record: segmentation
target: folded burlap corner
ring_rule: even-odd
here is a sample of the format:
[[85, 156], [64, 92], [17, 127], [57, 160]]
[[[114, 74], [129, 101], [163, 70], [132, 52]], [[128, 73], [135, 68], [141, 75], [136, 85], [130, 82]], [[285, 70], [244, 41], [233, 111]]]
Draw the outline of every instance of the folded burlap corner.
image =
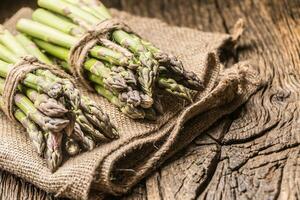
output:
[[[163, 99], [164, 113], [156, 122], [138, 121], [132, 120], [122, 114], [106, 100], [82, 88], [85, 93], [96, 101], [109, 115], [111, 119], [120, 131], [120, 139], [109, 143], [103, 143], [93, 151], [84, 153], [68, 160], [53, 174], [49, 171], [44, 161], [34, 151], [25, 131], [19, 126], [9, 121], [3, 114], [0, 118], [0, 168], [24, 179], [40, 188], [57, 196], [79, 199], [87, 199], [92, 195], [99, 194], [103, 195], [107, 194], [120, 195], [127, 192], [138, 182], [158, 167], [173, 154], [188, 144], [223, 116], [232, 112], [244, 103], [263, 84], [253, 66], [247, 62], [241, 62], [227, 69], [221, 69], [217, 56], [223, 48], [232, 48], [241, 31], [241, 26], [237, 27], [236, 32], [232, 35], [202, 32], [186, 28], [172, 27], [158, 20], [138, 17], [122, 12], [113, 10], [113, 14], [121, 20], [128, 24], [133, 30], [165, 51], [177, 55], [183, 62], [186, 69], [193, 71], [205, 82], [205, 89], [198, 94], [195, 101], [189, 105], [182, 101], [167, 95]], [[30, 17], [31, 9], [23, 8], [16, 15], [6, 22], [6, 27], [12, 30], [17, 20], [21, 17]]]

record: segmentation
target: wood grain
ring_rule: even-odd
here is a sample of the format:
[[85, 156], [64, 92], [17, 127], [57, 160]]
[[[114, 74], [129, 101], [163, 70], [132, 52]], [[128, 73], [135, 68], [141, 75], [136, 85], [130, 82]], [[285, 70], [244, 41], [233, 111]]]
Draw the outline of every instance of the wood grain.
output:
[[[213, 0], [116, 0], [109, 1], [110, 5], [139, 15], [159, 18], [173, 25], [186, 26], [208, 31], [229, 32], [238, 18], [244, 18], [248, 28], [234, 57], [234, 61], [249, 59], [255, 59], [259, 64], [259, 72], [268, 82], [267, 86], [254, 96], [250, 100], [243, 108], [219, 122], [203, 136], [194, 141], [191, 145], [181, 152], [157, 171], [133, 189], [132, 193], [122, 198], [127, 200], [140, 199], [258, 199], [300, 199], [300, 135], [300, 94], [300, 0], [283, 0], [279, 1], [263, 0]], [[51, 195], [47, 195], [38, 189], [2, 171], [0, 181], [0, 192], [2, 199], [52, 199]], [[0, 12], [6, 8], [5, 15], [10, 16], [15, 8], [3, 7], [2, 0]]]

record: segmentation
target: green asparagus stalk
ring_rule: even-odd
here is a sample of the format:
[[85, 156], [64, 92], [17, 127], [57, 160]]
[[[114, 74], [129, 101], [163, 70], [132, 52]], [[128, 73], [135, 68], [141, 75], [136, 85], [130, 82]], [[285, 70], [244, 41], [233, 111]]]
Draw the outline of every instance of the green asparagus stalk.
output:
[[11, 51], [15, 53], [16, 55], [23, 56], [27, 55], [27, 53], [22, 47], [15, 39], [13, 35], [1, 25], [0, 26], [0, 42], [5, 46]]
[[[51, 97], [56, 98], [60, 96], [63, 92], [62, 87], [60, 84], [47, 81], [43, 78], [37, 76], [32, 73], [28, 73], [22, 83], [26, 86], [41, 92], [43, 92], [47, 94]], [[0, 68], [1, 66], [0, 73], [1, 77], [6, 78], [6, 77], [13, 66], [7, 63], [13, 63], [18, 62], [19, 58], [17, 57], [12, 53], [5, 47], [1, 45], [0, 46]], [[1, 60], [5, 60], [6, 62], [1, 61]]]
[[[112, 92], [122, 93], [124, 97], [125, 93], [128, 100], [127, 103], [132, 105], [137, 106], [141, 105], [142, 107], [147, 108], [151, 107], [153, 103], [153, 99], [147, 95], [143, 94], [135, 90], [134, 91], [125, 83], [136, 83], [134, 76], [130, 71], [126, 71], [121, 67], [113, 67], [108, 64], [111, 68], [107, 67], [101, 62], [97, 60], [93, 59], [88, 59], [84, 64], [84, 69], [90, 72], [87, 77], [92, 82], [103, 86], [107, 88]], [[59, 58], [66, 61], [68, 58], [69, 51], [66, 49], [35, 39], [36, 44], [50, 54], [54, 56], [59, 56]], [[127, 81], [123, 80], [126, 78]], [[124, 98], [121, 99], [124, 100]]]
[[[46, 77], [52, 77], [53, 84], [54, 83], [60, 83], [62, 86], [63, 95], [68, 99], [68, 103], [74, 108], [72, 109], [77, 109], [80, 102], [80, 95], [78, 89], [75, 88], [74, 84], [70, 81], [69, 80], [60, 78], [56, 76], [51, 72], [48, 70], [43, 70], [40, 69], [36, 70], [36, 75], [42, 74], [42, 76], [46, 75]], [[52, 64], [52, 63], [40, 50], [30, 39], [25, 36], [19, 33], [16, 37], [16, 43], [20, 42], [20, 48], [22, 48], [26, 51], [31, 55], [48, 64]]]
[[86, 149], [90, 151], [94, 149], [96, 145], [94, 139], [88, 135], [84, 134], [79, 124], [77, 123], [75, 123], [74, 131], [73, 134], [73, 138], [77, 141], [83, 144], [84, 149]]
[[[14, 98], [15, 104], [18, 108], [24, 112], [26, 116], [30, 118], [30, 120], [31, 120], [37, 124], [45, 131], [56, 131], [56, 132], [60, 131], [66, 127], [69, 121], [67, 120], [57, 118], [53, 118], [53, 119], [49, 117], [44, 115], [39, 111], [37, 109], [31, 101], [25, 96], [23, 94], [17, 93]], [[1, 88], [4, 88], [3, 87], [4, 83], [2, 79], [2, 81]], [[3, 91], [3, 89], [2, 89], [2, 93]]]
[[[16, 109], [14, 113], [14, 117], [21, 123], [26, 130], [29, 136], [32, 141], [34, 147], [39, 155], [42, 155], [44, 151], [45, 147], [45, 143], [43, 134], [36, 125], [36, 124], [31, 121], [20, 109]], [[0, 95], [2, 95], [4, 90], [4, 79], [0, 79]], [[2, 99], [2, 97], [0, 97], [0, 104], [3, 104]]]
[[[49, 129], [58, 130], [62, 128], [63, 123], [58, 124], [59, 120], [52, 120], [44, 116], [37, 111], [34, 107], [30, 100], [23, 96], [17, 94], [15, 99], [16, 105], [21, 109], [17, 109], [14, 114], [17, 120], [19, 120], [26, 129], [29, 135], [33, 142], [33, 144], [37, 151], [40, 156], [43, 152], [46, 145], [46, 154], [45, 154], [47, 161], [48, 167], [52, 170], [50, 171], [55, 171], [62, 161], [61, 146], [61, 134], [54, 134], [48, 131], [45, 135], [47, 141], [45, 146], [43, 132], [42, 134], [35, 124], [36, 123], [45, 129]], [[3, 93], [3, 86], [1, 90]], [[32, 118], [35, 123], [31, 121]], [[66, 122], [65, 124], [69, 121], [65, 120]]]
[[[117, 30], [112, 33], [112, 38], [122, 46], [129, 49], [136, 54], [141, 65], [139, 65], [138, 70], [139, 81], [143, 90], [147, 95], [152, 96], [154, 86], [158, 73], [158, 69], [159, 65], [150, 52], [143, 46], [141, 42], [133, 39], [129, 34], [121, 30]], [[98, 18], [87, 12], [71, 4], [65, 2], [61, 0], [50, 1], [44, 0], [39, 0], [38, 2], [39, 6], [68, 17], [72, 19], [76, 24], [76, 22], [73, 18], [74, 15], [81, 15], [83, 20], [84, 20], [92, 26], [97, 24], [104, 20]], [[92, 56], [95, 56], [92, 51], [91, 50]], [[67, 15], [65, 11], [65, 10], [68, 10]], [[69, 14], [72, 13], [72, 15]]]
[[133, 119], [147, 119], [152, 120], [156, 119], [157, 116], [155, 110], [151, 108], [145, 109], [144, 109], [140, 107], [135, 107], [131, 104], [125, 104], [118, 99], [114, 94], [107, 90], [103, 87], [99, 85], [95, 85], [95, 88], [98, 93], [103, 96], [107, 99], [113, 104], [119, 108], [122, 112], [129, 116]]
[[[154, 57], [167, 67], [173, 73], [178, 75], [172, 78], [177, 78], [176, 81], [181, 81], [183, 85], [198, 90], [203, 88], [203, 84], [195, 74], [191, 72], [187, 72], [183, 67], [182, 63], [174, 56], [167, 54], [164, 53], [149, 42], [147, 42], [144, 40], [133, 34], [131, 34], [133, 40], [129, 39], [129, 35], [124, 32], [120, 31], [116, 31], [113, 35], [113, 39], [117, 41], [118, 43], [122, 44], [122, 41], [124, 44], [122, 45], [130, 49], [135, 53], [137, 52], [135, 51], [141, 51], [142, 47], [143, 46], [154, 55]], [[75, 0], [64, 0], [70, 3], [72, 3], [80, 8], [82, 8], [82, 4], [81, 4]], [[118, 49], [120, 51], [122, 51], [124, 55], [130, 55], [126, 51]], [[101, 22], [104, 18], [98, 17]], [[108, 11], [109, 10], [105, 9], [104, 13], [107, 13]], [[115, 48], [112, 45], [111, 48]], [[137, 49], [131, 49], [135, 47]], [[85, 10], [88, 12], [90, 11]], [[132, 41], [135, 40], [136, 42]], [[40, 1], [43, 2], [43, 0]], [[110, 18], [109, 15], [108, 18]], [[131, 44], [128, 43], [133, 43]], [[132, 48], [129, 47], [131, 46]]]
[[121, 102], [127, 102], [129, 104], [134, 106], [135, 107], [139, 107], [137, 106], [141, 105], [141, 97], [139, 91], [131, 89], [127, 92], [121, 93], [119, 94], [119, 98]]
[[[50, 117], [60, 117], [64, 115], [68, 110], [61, 104], [54, 99], [44, 94], [41, 94], [34, 90], [29, 88], [27, 88], [21, 85], [19, 85], [18, 88], [20, 91], [24, 92], [29, 99], [33, 102], [35, 107], [44, 114]], [[3, 88], [4, 88], [4, 79], [0, 78], [0, 88]], [[3, 91], [3, 89], [1, 91], [1, 95]]]
[[52, 27], [57, 27], [57, 29], [67, 34], [74, 36], [82, 36], [86, 31], [85, 29], [81, 28], [81, 27], [69, 22], [50, 12], [40, 8], [36, 10], [35, 10], [31, 17], [36, 21], [42, 21], [44, 20], [39, 18], [41, 17], [45, 17], [48, 19], [46, 25]]
[[[60, 31], [38, 22], [33, 21], [28, 19], [20, 19], [17, 24], [17, 29], [22, 32], [26, 34], [41, 40], [58, 45], [69, 49], [77, 43], [78, 38], [64, 33]], [[94, 46], [90, 51], [90, 55], [94, 57], [108, 62], [116, 65], [127, 66], [131, 65], [131, 61], [122, 54], [118, 52], [112, 50], [101, 46]]]
[[0, 45], [0, 59], [6, 62], [11, 63], [15, 63], [19, 61], [19, 58], [12, 54], [6, 47], [1, 44]]
[[18, 33], [16, 36], [17, 41], [23, 46], [28, 53], [29, 54], [35, 57], [39, 60], [47, 64], [52, 64], [52, 61], [40, 51], [34, 43], [26, 36], [24, 34]]
[[[87, 97], [85, 96], [81, 96], [80, 107], [84, 112], [84, 114], [88, 119], [92, 123], [97, 127], [101, 129], [103, 129], [102, 130], [106, 136], [109, 135], [109, 138], [114, 139], [118, 137], [118, 134], [116, 129], [110, 122], [110, 120], [107, 114], [103, 113], [100, 107], [98, 107], [96, 103], [92, 101]], [[44, 76], [51, 79], [57, 79], [57, 77], [53, 76], [46, 76], [48, 75]], [[73, 110], [73, 112], [77, 113], [77, 109], [75, 110]], [[46, 74], [42, 74], [40, 75], [44, 75]]]
[[[60, 117], [65, 116], [68, 111], [65, 107], [66, 97], [61, 103], [43, 93], [46, 85], [51, 85], [56, 84], [62, 87], [62, 94], [55, 98], [60, 99], [67, 96], [69, 100], [76, 102], [70, 95], [79, 96], [79, 92], [69, 80], [58, 77], [49, 70], [38, 70], [34, 72], [26, 75], [25, 79], [19, 87], [19, 92], [15, 93], [14, 100], [15, 106], [18, 108], [14, 114], [18, 120], [22, 123], [29, 133], [38, 152], [42, 155], [43, 151], [42, 144], [45, 147], [44, 135], [47, 143], [45, 155], [49, 167], [53, 172], [61, 163], [63, 158], [62, 153], [62, 131], [65, 131], [70, 121], [65, 119], [53, 118], [49, 117]], [[69, 155], [74, 156], [80, 152], [81, 144], [85, 149], [92, 150], [95, 146], [95, 141], [91, 135], [98, 139], [103, 138], [102, 135], [108, 138], [114, 139], [118, 137], [116, 128], [110, 124], [109, 117], [93, 102], [86, 97], [82, 103], [80, 98], [78, 98], [78, 107], [73, 106], [77, 121], [75, 124], [75, 130], [66, 137], [65, 150]], [[3, 37], [1, 43], [12, 41], [14, 44], [18, 45], [15, 49], [11, 49], [5, 44], [0, 52], [0, 59], [4, 59], [7, 63], [0, 60], [0, 76], [5, 78], [13, 66], [8, 63], [14, 63], [18, 61], [21, 56], [30, 54], [51, 65], [52, 61], [47, 58], [29, 38], [21, 34], [14, 36], [8, 32], [0, 33], [0, 38]], [[0, 92], [4, 91], [4, 80], [0, 78]], [[94, 126], [103, 130], [103, 134], [98, 131]], [[39, 130], [40, 127], [46, 133], [44, 134]], [[23, 87], [23, 84], [28, 87]], [[21, 92], [25, 93], [27, 97]]]
[[[94, 59], [90, 59], [84, 63], [84, 68], [91, 73], [88, 73], [89, 80], [95, 83], [106, 87], [111, 88], [117, 89], [118, 88], [111, 87], [104, 83], [102, 74], [106, 74], [111, 71], [106, 67], [105, 67], [103, 63], [98, 61]], [[165, 80], [167, 79], [163, 77], [159, 77], [158, 80], [159, 87], [174, 95], [190, 100], [192, 99], [190, 90], [179, 84], [177, 84], [175, 80], [171, 79]], [[130, 87], [126, 86], [128, 92], [122, 93], [120, 101], [127, 101], [124, 99], [124, 95], [128, 96], [129, 99], [134, 100], [135, 103], [131, 102], [136, 106], [142, 104], [142, 107], [146, 108], [150, 108], [153, 103], [153, 99], [146, 95], [141, 94], [137, 91], [130, 91]], [[54, 56], [59, 56], [59, 58], [63, 60], [67, 60], [68, 58], [69, 51], [66, 49], [35, 39], [36, 44], [50, 54]], [[130, 70], [126, 70], [122, 67], [111, 66], [110, 64], [106, 64], [111, 70], [120, 75], [125, 79], [127, 83], [135, 83], [134, 75]]]
[[117, 42], [122, 46], [129, 49], [133, 52], [138, 56], [138, 60], [143, 64], [139, 66], [137, 70], [138, 74], [138, 79], [144, 92], [150, 96], [152, 96], [154, 85], [156, 81], [158, 74], [158, 68], [159, 66], [157, 62], [149, 51], [140, 43], [136, 40], [132, 39], [129, 34], [123, 31], [119, 30], [120, 31], [114, 31], [112, 35], [113, 39]]
[[[87, 30], [83, 28], [72, 23], [71, 23], [65, 19], [61, 19], [62, 16], [58, 16], [49, 11], [40, 8], [36, 10], [35, 10], [32, 15], [32, 19], [38, 22], [43, 23], [46, 25], [56, 29], [72, 36], [82, 36], [86, 31]], [[123, 54], [130, 59], [130, 60], [135, 59], [133, 54], [131, 52], [124, 48], [109, 40], [105, 39], [101, 39], [101, 44], [109, 49], [111, 49], [117, 52], [119, 52]], [[137, 64], [131, 63], [131, 65], [127, 66], [132, 69], [136, 69], [138, 66]], [[95, 50], [91, 52], [97, 55], [97, 54]], [[45, 20], [45, 18], [47, 19], [49, 20]], [[58, 52], [55, 54], [59, 54]], [[59, 57], [59, 55], [56, 56]]]
[[44, 114], [50, 117], [61, 117], [67, 113], [68, 111], [63, 104], [62, 104], [55, 99], [54, 98], [50, 98], [49, 96], [45, 94], [41, 94], [34, 90], [29, 88], [24, 88], [23, 90], [28, 98], [33, 102], [35, 107]]
[[15, 118], [19, 121], [26, 130], [32, 142], [34, 147], [39, 155], [41, 156], [43, 155], [46, 144], [44, 138], [44, 134], [39, 129], [36, 125], [36, 124], [31, 121], [20, 109], [16, 109], [16, 110], [14, 113]]
[[63, 130], [68, 124], [69, 120], [57, 118], [51, 118], [47, 116], [44, 115], [35, 108], [33, 103], [25, 96], [23, 94], [17, 93], [16, 94], [14, 98], [15, 104], [18, 108], [24, 112], [26, 116], [27, 116], [34, 122], [40, 126], [44, 131], [48, 131], [59, 132]]
[[136, 78], [132, 70], [128, 69], [126, 70], [124, 67], [120, 66], [109, 66], [112, 68], [110, 68], [112, 72], [119, 74], [125, 81], [128, 85], [133, 86], [137, 86], [137, 83]]
[[161, 65], [165, 66], [168, 70], [170, 72], [169, 75], [176, 74], [170, 77], [174, 78], [185, 86], [192, 89], [199, 90], [203, 89], [203, 84], [201, 80], [199, 79], [195, 73], [186, 71], [183, 66], [182, 62], [180, 61], [174, 56], [163, 52], [152, 44], [151, 43], [144, 40], [133, 34], [131, 34], [132, 37], [138, 41], [139, 41], [154, 55], [155, 59], [157, 59]]
[[126, 83], [125, 79], [118, 73], [112, 71], [108, 68], [101, 62], [97, 61], [99, 60], [92, 59], [90, 59], [84, 63], [84, 68], [95, 76], [93, 80], [101, 82], [104, 82], [102, 83], [106, 85], [105, 86], [113, 91], [124, 91], [128, 90], [128, 86], [129, 87]]
[[[107, 39], [100, 39], [100, 41], [103, 46], [113, 50], [117, 52], [120, 52], [121, 53], [129, 59], [132, 60], [134, 60], [134, 63], [138, 63], [138, 62], [134, 56], [134, 54], [130, 52], [130, 51], [123, 47]], [[137, 64], [132, 64], [127, 67], [133, 70], [136, 70], [139, 65]]]
[[[101, 62], [95, 59], [88, 59], [84, 64], [84, 69], [90, 72], [95, 76], [93, 80], [96, 80], [98, 84], [98, 82], [102, 82], [110, 89], [114, 91], [120, 91], [127, 90], [127, 85], [124, 79], [119, 74], [115, 73], [114, 73]], [[69, 52], [67, 49], [57, 46], [48, 43], [40, 40], [34, 39], [34, 41], [39, 47], [43, 49], [50, 54], [62, 60], [66, 61], [68, 60]]]
[[75, 110], [76, 118], [76, 123], [78, 123], [79, 124], [81, 129], [94, 137], [95, 139], [100, 140], [104, 139], [103, 136], [107, 137], [112, 139], [110, 135], [105, 132], [101, 132], [98, 130], [94, 128], [94, 127], [89, 121], [86, 117], [81, 110], [77, 110], [76, 112]]
[[[107, 137], [113, 139], [118, 138], [118, 134], [116, 129], [110, 122], [109, 116], [102, 112], [101, 108], [100, 108], [92, 101], [87, 97], [82, 95], [80, 105], [84, 112], [84, 114], [91, 123], [98, 128], [100, 128]], [[79, 118], [78, 120], [82, 119], [81, 118], [81, 111], [74, 110], [73, 112], [80, 112]], [[85, 118], [83, 118], [83, 122], [86, 122]], [[87, 129], [92, 131], [92, 128]], [[48, 78], [50, 77], [51, 78], [51, 76], [47, 76]], [[52, 78], [56, 78], [57, 77], [52, 77]]]
[[97, 23], [98, 19], [98, 18], [93, 15], [88, 13], [88, 12], [82, 10], [76, 6], [60, 0], [53, 0], [49, 1], [41, 0], [43, 1], [38, 1], [38, 5], [43, 8], [45, 8], [49, 10], [54, 11], [57, 13], [70, 18], [75, 21], [79, 19], [84, 21], [89, 24], [93, 24]]
[[72, 4], [76, 6], [81, 8], [87, 12], [96, 16], [96, 17], [104, 20], [105, 19], [111, 18], [111, 16], [109, 12], [106, 8], [100, 1], [96, 0], [64, 0], [64, 1]]
[[95, 84], [95, 88], [98, 94], [99, 94], [106, 98], [106, 99], [117, 107], [124, 113], [133, 119], [141, 119], [145, 118], [145, 113], [144, 111], [133, 106], [129, 104], [125, 104], [120, 101], [118, 97], [116, 97], [113, 93], [106, 89], [102, 86], [97, 84]]
[[181, 97], [190, 101], [193, 101], [193, 99], [192, 95], [191, 90], [190, 90], [183, 86], [179, 84], [173, 79], [169, 78], [165, 78], [161, 77], [158, 82], [159, 87], [161, 87], [166, 91], [173, 95]]
[[[65, 53], [62, 49], [54, 50], [52, 49], [50, 44], [44, 43], [40, 41], [36, 41], [40, 47], [41, 46], [45, 49], [49, 49], [50, 53], [55, 54], [61, 58], [62, 58], [65, 60], [67, 60], [68, 56], [68, 54], [65, 50]], [[120, 80], [120, 77], [117, 75], [120, 74], [125, 78], [127, 79], [127, 82], [136, 84], [135, 78], [132, 73], [124, 71], [123, 69], [123, 73], [118, 73], [114, 76], [118, 77], [114, 79], [110, 79], [107, 83], [106, 81], [106, 86], [109, 82], [112, 86], [112, 83], [114, 83], [118, 81], [116, 80]], [[94, 63], [98, 62], [96, 60], [90, 61], [92, 60], [88, 61], [85, 64], [86, 69], [95, 73], [96, 73], [94, 69], [94, 71], [88, 66], [94, 66]], [[102, 84], [103, 81], [99, 78], [93, 75], [90, 76], [94, 79], [91, 80], [96, 80], [96, 83], [101, 84]], [[40, 20], [40, 21], [44, 19], [44, 17], [39, 18], [40, 12], [34, 13], [33, 18], [35, 15], [36, 19]], [[118, 90], [122, 89], [122, 87], [120, 88], [119, 89], [120, 85], [121, 84], [116, 84], [117, 88], [114, 88]], [[121, 86], [125, 87], [125, 83], [124, 82]], [[91, 53], [93, 56], [93, 52], [94, 52], [92, 49]], [[143, 104], [146, 105], [149, 107], [148, 104]], [[104, 74], [109, 74], [107, 73], [101, 73]], [[44, 12], [49, 12], [47, 11], [46, 11]], [[58, 29], [60, 29], [59, 26]], [[110, 77], [112, 77], [111, 74]], [[150, 101], [146, 102], [149, 103], [149, 102]]]
[[45, 157], [47, 161], [48, 168], [53, 172], [60, 166], [63, 160], [62, 149], [62, 134], [60, 133], [47, 132], [45, 136], [46, 140], [47, 148], [46, 147]]
[[[87, 75], [88, 79], [94, 83], [102, 86], [109, 90], [117, 96], [118, 96], [120, 101], [124, 104], [128, 104], [133, 106], [136, 107], [143, 105], [150, 107], [152, 106], [153, 102], [152, 98], [146, 98], [142, 99], [139, 91], [135, 90], [134, 90], [130, 87], [128, 87], [128, 91], [121, 92], [117, 91], [110, 90], [110, 89], [106, 87], [102, 80], [98, 77], [90, 73], [87, 73]], [[146, 101], [148, 102], [142, 102], [142, 100]], [[147, 97], [149, 96], [144, 96]]]
[[84, 112], [84, 114], [89, 121], [95, 126], [101, 130], [108, 138], [114, 139], [119, 137], [116, 127], [111, 124], [108, 115], [103, 112], [101, 108], [87, 97], [86, 98], [85, 96], [81, 98], [81, 107]]
[[[174, 56], [164, 53], [159, 49], [149, 42], [143, 40], [136, 35], [135, 34], [131, 34], [132, 37], [138, 42], [144, 46], [147, 50], [151, 52], [154, 56], [161, 64], [165, 64], [165, 66], [169, 68], [169, 70], [177, 75], [177, 77], [181, 77], [180, 79], [186, 87], [190, 87], [189, 88], [198, 90], [203, 88], [203, 84], [195, 74], [191, 72], [187, 72], [183, 67], [182, 62], [181, 62]], [[105, 8], [103, 12], [102, 12], [103, 8], [99, 10], [98, 11], [104, 14], [109, 12], [101, 2], [100, 4]], [[79, 3], [74, 3], [74, 2], [78, 0], [66, 0], [69, 2], [73, 2], [74, 5], [77, 5], [80, 9], [82, 5]], [[100, 21], [104, 20], [100, 17], [98, 17]], [[111, 18], [110, 14], [109, 16], [108, 14], [107, 18]], [[128, 52], [124, 52], [126, 53], [123, 55], [128, 55]], [[93, 0], [88, 0], [91, 1], [95, 1]]]

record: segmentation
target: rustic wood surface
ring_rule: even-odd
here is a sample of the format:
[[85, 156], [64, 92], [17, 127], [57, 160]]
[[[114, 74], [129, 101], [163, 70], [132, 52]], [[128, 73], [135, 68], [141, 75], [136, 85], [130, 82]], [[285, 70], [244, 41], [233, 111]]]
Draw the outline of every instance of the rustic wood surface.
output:
[[[219, 122], [203, 136], [197, 140], [156, 172], [141, 183], [129, 195], [121, 198], [126, 200], [141, 199], [258, 199], [300, 199], [300, 103], [299, 99], [300, 89], [300, 1], [292, 0], [226, 0], [197, 0], [106, 0], [110, 5], [139, 15], [159, 18], [173, 25], [186, 26], [208, 31], [229, 32], [238, 18], [244, 18], [248, 27], [235, 56], [235, 61], [252, 58], [259, 62], [261, 75], [268, 80], [268, 85], [253, 97], [243, 108]], [[0, 175], [0, 191], [1, 199], [54, 199], [50, 195], [15, 177], [2, 171]], [[0, 6], [1, 20], [11, 15], [21, 4], [16, 1], [8, 0], [1, 0]], [[34, 1], [26, 0], [22, 5], [26, 4]]]

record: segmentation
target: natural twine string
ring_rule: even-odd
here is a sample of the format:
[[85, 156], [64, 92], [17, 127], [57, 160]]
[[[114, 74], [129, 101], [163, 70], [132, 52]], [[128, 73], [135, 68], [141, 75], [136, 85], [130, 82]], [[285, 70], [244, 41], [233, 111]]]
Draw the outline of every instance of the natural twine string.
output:
[[69, 76], [67, 75], [62, 71], [56, 67], [51, 65], [45, 64], [39, 61], [34, 57], [30, 56], [26, 56], [22, 58], [21, 57], [20, 61], [13, 65], [12, 69], [9, 72], [6, 78], [2, 97], [3, 99], [3, 104], [1, 105], [2, 109], [5, 114], [10, 120], [17, 121], [14, 116], [14, 97], [17, 90], [18, 85], [24, 80], [27, 74], [34, 71], [38, 69], [43, 69], [51, 71], [54, 74], [62, 78], [69, 78]]
[[101, 44], [101, 39], [110, 39], [111, 35], [112, 32], [116, 30], [123, 30], [129, 33], [133, 33], [133, 31], [125, 24], [115, 19], [108, 19], [98, 24], [81, 37], [77, 43], [71, 48], [69, 56], [69, 65], [72, 66], [72, 71], [71, 69], [72, 74], [82, 82], [86, 88], [87, 88], [91, 91], [93, 91], [93, 89], [90, 84], [85, 77], [85, 72], [84, 74], [83, 66], [85, 61], [88, 56], [90, 49], [92, 49], [95, 45], [100, 44]]

